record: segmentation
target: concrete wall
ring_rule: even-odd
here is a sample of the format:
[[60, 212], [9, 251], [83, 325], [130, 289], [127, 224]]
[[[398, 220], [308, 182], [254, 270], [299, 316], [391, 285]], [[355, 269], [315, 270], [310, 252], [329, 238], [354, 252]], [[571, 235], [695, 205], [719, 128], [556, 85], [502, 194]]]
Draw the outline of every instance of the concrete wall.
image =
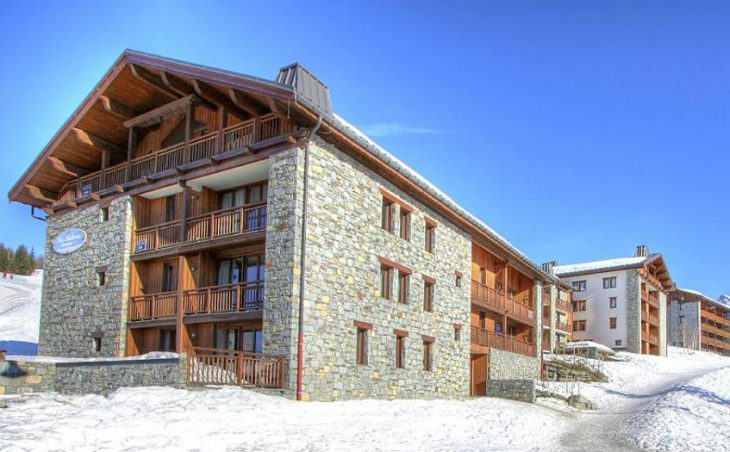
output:
[[[129, 263], [132, 226], [131, 204], [128, 196], [114, 199], [109, 208], [109, 221], [102, 223], [100, 207], [96, 205], [72, 210], [64, 214], [49, 216], [47, 224], [45, 259], [40, 325], [39, 354], [44, 355], [75, 357], [106, 356], [120, 356], [124, 354], [125, 338], [124, 324], [129, 283]], [[71, 254], [63, 255], [53, 251], [51, 243], [58, 234], [70, 228], [83, 229], [87, 235], [87, 241], [81, 248]], [[100, 287], [97, 282], [96, 268], [106, 266], [106, 284]], [[103, 334], [101, 353], [94, 353], [92, 334]]]
[[[307, 248], [305, 336], [305, 399], [330, 400], [354, 398], [433, 398], [466, 397], [469, 391], [469, 336], [470, 288], [468, 280], [471, 258], [471, 238], [444, 219], [334, 147], [318, 139], [310, 145], [311, 169]], [[409, 303], [405, 304], [380, 298], [380, 256], [412, 269]], [[412, 206], [410, 242], [398, 237], [398, 206], [396, 213], [396, 232], [391, 234], [381, 228], [382, 187]], [[353, 321], [369, 322], [374, 326], [369, 333], [368, 365], [356, 365], [356, 328]], [[395, 329], [407, 330], [405, 368], [395, 369]], [[423, 274], [436, 279], [433, 313], [423, 311]], [[422, 361], [423, 345], [422, 336], [433, 336], [434, 371], [424, 371]], [[435, 252], [425, 252], [425, 215], [437, 222]], [[454, 324], [464, 325], [460, 339], [455, 341]], [[455, 271], [465, 274], [461, 287], [456, 287]], [[397, 294], [397, 283], [392, 288]]]
[[[628, 311], [633, 308], [629, 302], [628, 271], [613, 271], [562, 278], [570, 284], [575, 281], [586, 280], [586, 291], [573, 293], [573, 300], [586, 300], [586, 311], [574, 311], [573, 320], [586, 320], [586, 331], [573, 331], [573, 341], [592, 340], [618, 350], [627, 348], [630, 325], [628, 319]], [[616, 288], [603, 289], [603, 278], [617, 277]], [[610, 329], [609, 318], [616, 317], [616, 329]], [[610, 308], [610, 297], [617, 297], [617, 302], [616, 308]], [[621, 341], [621, 345], [617, 345], [616, 340]]]
[[83, 394], [92, 393], [106, 395], [121, 387], [146, 386], [166, 386], [181, 388], [186, 386], [186, 360], [184, 356], [180, 358], [148, 359], [125, 359], [101, 361], [49, 362], [25, 361], [0, 361], [0, 395], [45, 392], [57, 392], [65, 394]]

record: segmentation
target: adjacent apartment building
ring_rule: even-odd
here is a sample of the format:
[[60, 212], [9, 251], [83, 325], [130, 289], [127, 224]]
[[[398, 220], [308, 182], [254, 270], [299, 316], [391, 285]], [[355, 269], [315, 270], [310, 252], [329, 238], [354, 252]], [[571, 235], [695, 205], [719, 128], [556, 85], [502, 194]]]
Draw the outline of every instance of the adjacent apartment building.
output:
[[670, 345], [675, 346], [711, 352], [723, 355], [730, 356], [730, 305], [721, 299], [715, 300], [698, 291], [682, 288], [678, 288], [668, 293], [668, 340]]
[[157, 350], [187, 353], [191, 376], [204, 379], [221, 369], [238, 383], [282, 388], [304, 400], [332, 400], [362, 397], [459, 397], [497, 392], [511, 383], [538, 377], [543, 336], [543, 287], [560, 283], [502, 237], [332, 111], [328, 86], [299, 64], [283, 67], [273, 81], [133, 51], [125, 51], [11, 190], [8, 197], [47, 214], [46, 262], [41, 315], [39, 354], [63, 356], [131, 356]]
[[635, 256], [568, 265], [553, 266], [553, 273], [573, 287], [573, 340], [591, 340], [615, 349], [638, 353], [666, 356], [667, 347], [667, 292], [673, 289], [674, 283], [661, 253], [650, 254], [646, 245], [636, 246]]
[[[572, 295], [572, 286], [562, 281], [544, 287], [543, 292], [543, 342], [543, 350], [546, 352], [560, 352], [565, 344], [572, 341], [573, 312]], [[556, 264], [554, 261], [542, 264], [542, 269], [549, 274], [553, 274], [553, 269]]]

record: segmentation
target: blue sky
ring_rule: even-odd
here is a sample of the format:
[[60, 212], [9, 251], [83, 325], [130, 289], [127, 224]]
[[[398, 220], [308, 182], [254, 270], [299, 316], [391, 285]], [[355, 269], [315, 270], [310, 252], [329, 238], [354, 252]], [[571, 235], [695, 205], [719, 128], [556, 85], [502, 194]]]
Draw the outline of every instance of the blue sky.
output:
[[[714, 297], [730, 290], [730, 156], [730, 98], [729, 81], [730, 4], [724, 2], [684, 1], [509, 1], [477, 2], [341, 2], [337, 5], [267, 2], [119, 2], [5, 2], [0, 20], [4, 32], [0, 47], [4, 62], [0, 82], [3, 104], [0, 126], [6, 160], [0, 167], [0, 191], [5, 193], [124, 49], [131, 48], [273, 79], [280, 66], [299, 60], [329, 84], [335, 112], [372, 133], [378, 141], [512, 241], [536, 262], [555, 259], [563, 264], [628, 255], [638, 243], [665, 254], [672, 276], [681, 285], [698, 289]], [[44, 223], [32, 219], [27, 206], [0, 204], [0, 241], [13, 245], [24, 243], [43, 249]]]

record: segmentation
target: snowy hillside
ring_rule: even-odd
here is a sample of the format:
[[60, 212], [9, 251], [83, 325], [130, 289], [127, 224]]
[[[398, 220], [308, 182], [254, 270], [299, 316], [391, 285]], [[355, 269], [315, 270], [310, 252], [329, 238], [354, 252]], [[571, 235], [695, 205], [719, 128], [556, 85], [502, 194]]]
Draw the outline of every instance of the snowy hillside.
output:
[[42, 271], [36, 275], [30, 276], [22, 276], [14, 275], [12, 280], [9, 275], [5, 280], [0, 273], [0, 341], [16, 341], [37, 343], [38, 339], [42, 282]]
[[672, 349], [670, 358], [616, 354], [624, 361], [604, 364], [610, 383], [580, 385], [580, 392], [598, 404], [600, 410], [580, 412], [555, 399], [541, 399], [536, 405], [488, 398], [461, 401], [371, 400], [324, 403], [301, 403], [231, 387], [192, 391], [163, 388], [125, 388], [106, 398], [94, 395], [69, 397], [50, 394], [16, 397], [0, 397], [10, 405], [0, 416], [0, 449], [145, 450], [367, 450], [577, 450], [634, 450], [639, 447], [655, 450], [727, 450], [730, 435], [730, 359], [704, 353]]

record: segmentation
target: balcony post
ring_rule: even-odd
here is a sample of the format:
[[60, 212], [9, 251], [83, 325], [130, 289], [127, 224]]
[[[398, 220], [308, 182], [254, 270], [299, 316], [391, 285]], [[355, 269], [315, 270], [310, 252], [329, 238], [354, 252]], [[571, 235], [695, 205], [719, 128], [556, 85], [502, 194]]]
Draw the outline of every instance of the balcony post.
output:
[[129, 129], [127, 151], [127, 159], [125, 171], [125, 182], [131, 181], [131, 166], [134, 149], [137, 143], [137, 129], [134, 127], [130, 127]]
[[107, 174], [107, 170], [109, 165], [110, 159], [110, 154], [107, 149], [102, 150], [101, 163], [101, 167], [99, 179], [99, 190], [107, 188], [106, 178]]
[[179, 242], [184, 243], [188, 237], [186, 237], [187, 227], [188, 205], [190, 197], [190, 187], [183, 181], [178, 182], [183, 186], [182, 201], [179, 213], [180, 228], [179, 231]]
[[227, 109], [223, 104], [218, 106], [217, 114], [218, 128], [217, 132], [215, 153], [218, 154], [223, 152], [224, 146], [224, 130], [227, 125]]
[[185, 112], [185, 128], [184, 143], [183, 160], [183, 164], [190, 163], [190, 142], [192, 133], [194, 118], [194, 105], [191, 103], [187, 105]]

